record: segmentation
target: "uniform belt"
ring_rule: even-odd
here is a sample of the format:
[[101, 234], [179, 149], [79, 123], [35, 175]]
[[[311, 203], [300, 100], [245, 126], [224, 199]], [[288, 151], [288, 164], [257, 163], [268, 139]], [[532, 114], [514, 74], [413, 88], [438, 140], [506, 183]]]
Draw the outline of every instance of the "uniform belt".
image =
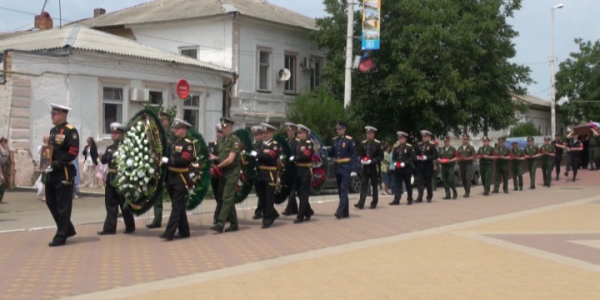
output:
[[117, 169], [109, 169], [108, 172], [111, 173], [117, 173]]
[[259, 165], [258, 168], [259, 170], [276, 171], [277, 171], [277, 167], [275, 166], [269, 166]]
[[311, 168], [313, 167], [313, 163], [312, 162], [310, 163], [298, 163], [297, 161], [296, 166], [306, 168]]
[[351, 162], [351, 158], [336, 158], [338, 159], [334, 159], [334, 162], [339, 164], [343, 163], [347, 163]]
[[187, 168], [182, 168], [168, 167], [168, 170], [172, 172], [179, 173], [185, 173], [189, 172], [189, 169]]

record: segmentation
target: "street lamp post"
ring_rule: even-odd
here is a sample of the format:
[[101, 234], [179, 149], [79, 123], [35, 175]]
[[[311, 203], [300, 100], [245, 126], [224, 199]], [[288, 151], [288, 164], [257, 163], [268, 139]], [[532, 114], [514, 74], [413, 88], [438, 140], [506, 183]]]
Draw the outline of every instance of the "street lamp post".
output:
[[551, 56], [550, 60], [551, 66], [551, 136], [555, 136], [556, 128], [556, 123], [555, 108], [556, 104], [555, 93], [555, 60], [554, 37], [554, 10], [563, 8], [564, 6], [563, 4], [559, 4], [551, 8]]

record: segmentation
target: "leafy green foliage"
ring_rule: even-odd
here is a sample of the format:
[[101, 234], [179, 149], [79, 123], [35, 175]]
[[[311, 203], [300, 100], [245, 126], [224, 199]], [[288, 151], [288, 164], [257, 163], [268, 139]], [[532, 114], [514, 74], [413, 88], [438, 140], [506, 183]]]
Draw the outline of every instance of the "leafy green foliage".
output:
[[541, 136], [542, 134], [535, 126], [535, 125], [529, 122], [525, 123], [521, 123], [513, 127], [509, 136], [510, 137], [520, 137], [537, 136]]
[[238, 129], [232, 133], [237, 136], [240, 140], [243, 146], [243, 150], [241, 154], [242, 162], [240, 177], [235, 197], [235, 203], [238, 204], [243, 202], [247, 197], [254, 187], [254, 185], [256, 178], [256, 159], [250, 156], [250, 152], [254, 150], [252, 142], [252, 136], [249, 130], [245, 129]]
[[[464, 124], [472, 130], [483, 131], [502, 129], [515, 122], [515, 112], [523, 112], [526, 105], [513, 101], [511, 93], [523, 95], [526, 91], [522, 85], [531, 82], [528, 67], [508, 62], [516, 53], [511, 40], [519, 34], [505, 21], [521, 6], [522, 0], [485, 1], [460, 0], [406, 0], [402, 1], [382, 1], [381, 18], [381, 49], [370, 53], [376, 67], [365, 73], [353, 70], [352, 119], [378, 128], [380, 137], [395, 137], [395, 131], [402, 130], [416, 136], [421, 129], [427, 129], [438, 135], [444, 135], [450, 130], [460, 133]], [[328, 97], [343, 100], [344, 86], [346, 18], [347, 0], [323, 0], [329, 16], [316, 20], [320, 29], [312, 35], [321, 49], [328, 49], [327, 61], [322, 78]], [[354, 36], [361, 36], [361, 11], [356, 11]], [[360, 40], [355, 38], [353, 55], [362, 55]], [[322, 136], [331, 137], [321, 128], [315, 128]]]
[[292, 150], [285, 137], [281, 134], [277, 134], [272, 138], [278, 142], [281, 147], [282, 151], [280, 159], [280, 163], [284, 164], [284, 168], [278, 173], [280, 179], [277, 186], [276, 190], [275, 203], [280, 204], [286, 201], [290, 193], [294, 193], [294, 184], [296, 172], [296, 167], [294, 163], [290, 162], [288, 158], [292, 156]]
[[193, 185], [189, 190], [186, 201], [187, 201], [186, 210], [192, 210], [202, 203], [208, 192], [211, 179], [210, 169], [213, 163], [209, 159], [209, 150], [202, 135], [198, 132], [196, 130], [190, 129], [187, 134], [187, 138], [191, 140], [194, 148], [194, 156], [191, 165], [190, 179], [193, 183]]
[[[568, 96], [571, 102], [559, 107], [560, 115], [559, 114], [560, 122], [569, 125], [576, 125], [583, 121], [596, 121], [600, 120], [600, 40], [593, 41], [584, 41], [579, 38], [574, 40], [579, 47], [579, 52], [571, 53], [569, 58], [559, 65], [559, 70], [556, 74], [556, 100], [563, 96]], [[582, 100], [588, 102], [577, 102], [577, 100]]]

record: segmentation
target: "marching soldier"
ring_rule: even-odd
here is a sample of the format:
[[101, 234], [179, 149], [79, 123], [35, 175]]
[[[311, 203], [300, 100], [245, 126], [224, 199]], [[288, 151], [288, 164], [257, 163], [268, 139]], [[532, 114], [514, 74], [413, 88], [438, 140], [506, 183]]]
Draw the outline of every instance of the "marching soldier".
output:
[[[439, 161], [439, 159], [435, 160], [434, 161], [434, 170], [432, 174], [432, 189], [433, 191], [437, 191], [437, 179], [438, 175], [441, 171], [441, 165]], [[434, 140], [433, 142], [439, 153], [439, 140]]]
[[57, 230], [53, 239], [49, 244], [50, 247], [60, 246], [65, 245], [67, 238], [77, 235], [71, 220], [72, 205], [74, 189], [73, 180], [76, 175], [76, 171], [73, 161], [77, 158], [79, 149], [79, 138], [77, 129], [67, 122], [67, 115], [71, 108], [64, 106], [55, 104], [51, 104], [51, 116], [54, 127], [50, 130], [50, 137], [49, 144], [52, 149], [52, 160], [50, 165], [44, 171], [47, 175], [45, 186], [46, 203], [57, 226]]
[[307, 127], [301, 124], [297, 124], [298, 130], [297, 134], [298, 142], [293, 150], [293, 156], [289, 159], [296, 162], [297, 170], [295, 181], [295, 188], [299, 201], [299, 211], [294, 222], [296, 225], [305, 221], [309, 221], [314, 213], [309, 202], [309, 198], [311, 187], [312, 175], [312, 169], [313, 165], [312, 158], [315, 151], [313, 142], [308, 137], [311, 131]]
[[490, 188], [492, 172], [494, 156], [493, 155], [493, 148], [489, 144], [490, 140], [486, 135], [483, 139], [483, 146], [478, 149], [477, 155], [479, 159], [480, 165], [480, 171], [482, 183], [484, 187], [484, 191], [483, 195], [488, 196], [490, 192]]
[[470, 195], [471, 180], [472, 180], [474, 172], [473, 167], [473, 162], [476, 157], [476, 152], [474, 147], [470, 145], [470, 135], [463, 135], [463, 144], [459, 147], [458, 152], [459, 167], [461, 179], [465, 192], [463, 197], [468, 198]]
[[[590, 170], [600, 170], [600, 131], [596, 128], [592, 127], [589, 134], [585, 137], [588, 141], [588, 146], [590, 165]], [[594, 167], [592, 169], [592, 163]]]
[[393, 146], [391, 152], [396, 174], [396, 187], [394, 191], [394, 200], [388, 204], [391, 205], [399, 205], [403, 192], [402, 187], [402, 183], [404, 183], [406, 188], [408, 205], [412, 205], [413, 201], [412, 192], [412, 187], [411, 178], [413, 173], [414, 163], [416, 155], [413, 146], [407, 143], [408, 134], [402, 131], [398, 131], [397, 133], [399, 140]]
[[119, 146], [123, 138], [126, 128], [122, 124], [114, 122], [110, 126], [112, 132], [111, 137], [113, 141], [113, 144], [107, 147], [105, 152], [101, 159], [102, 164], [108, 164], [108, 172], [105, 181], [105, 204], [107, 215], [104, 223], [103, 230], [96, 234], [101, 235], [116, 234], [118, 212], [121, 208], [123, 219], [125, 224], [125, 228], [124, 234], [132, 234], [135, 230], [135, 222], [132, 213], [128, 210], [123, 210], [124, 199], [110, 183], [115, 179], [117, 171], [113, 158], [118, 151]]
[[[255, 142], [253, 146], [255, 150], [250, 155], [256, 158], [258, 154], [258, 149], [262, 146], [264, 130], [262, 126], [252, 126], [251, 129], [252, 130]], [[265, 206], [265, 201], [261, 194], [257, 192], [257, 196], [258, 200], [254, 215], [252, 218], [254, 220], [258, 220], [263, 218], [263, 213]], [[258, 181], [255, 184], [255, 188], [258, 192]]]
[[[186, 138], [188, 129], [193, 125], [178, 118], [174, 118], [173, 129], [176, 140], [171, 144], [170, 151], [170, 157], [163, 157], [162, 162], [168, 166], [168, 173], [167, 177], [168, 183], [168, 189], [172, 205], [172, 209], [170, 217], [164, 233], [159, 237], [169, 241], [175, 238], [187, 238], [191, 235], [186, 210], [186, 198], [188, 193], [189, 169], [194, 153], [192, 141]], [[177, 229], [180, 234], [174, 236]]]
[[514, 191], [523, 190], [523, 174], [522, 163], [525, 158], [524, 155], [524, 151], [518, 147], [518, 142], [515, 141], [511, 143], [512, 148], [511, 153], [512, 161], [511, 159], [512, 174], [514, 187]]
[[[163, 198], [157, 197], [153, 207], [154, 211], [154, 220], [149, 224], [145, 226], [150, 229], [156, 228], [160, 228], [162, 226]], [[162, 127], [165, 131], [167, 138], [167, 143], [171, 143], [173, 140], [173, 134], [171, 128], [170, 115], [164, 112], [160, 112], [160, 119]]]
[[510, 158], [510, 151], [505, 145], [505, 138], [498, 138], [498, 144], [494, 150], [493, 154], [496, 158], [496, 164], [495, 177], [494, 188], [493, 193], [499, 193], [500, 181], [502, 179], [504, 193], [508, 193], [508, 166]]
[[416, 203], [422, 202], [423, 194], [425, 187], [427, 190], [427, 202], [431, 202], [433, 197], [432, 184], [432, 179], [434, 167], [434, 162], [438, 157], [438, 152], [434, 143], [430, 141], [432, 133], [426, 130], [421, 130], [422, 142], [417, 145], [416, 150], [417, 159], [418, 187], [418, 197], [415, 202]]
[[525, 147], [524, 152], [530, 177], [530, 189], [535, 189], [536, 172], [537, 166], [537, 157], [539, 157], [539, 148], [534, 145], [534, 138], [530, 136], [527, 139], [528, 145]]
[[[580, 156], [583, 149], [583, 143], [579, 139], [578, 134], [573, 131], [571, 134], [572, 138], [569, 143], [567, 149], [567, 153], [569, 157], [571, 167], [573, 171], [573, 177], [572, 181], [576, 181], [576, 177], [580, 166]], [[568, 167], [565, 176], [568, 177]]]
[[339, 205], [334, 215], [338, 219], [349, 217], [349, 201], [348, 197], [349, 191], [350, 178], [357, 176], [357, 156], [355, 144], [351, 136], [345, 134], [347, 126], [344, 122], [338, 122], [336, 128], [337, 136], [333, 138], [332, 145], [328, 152], [328, 155], [333, 158], [336, 178], [339, 196]]
[[[285, 122], [284, 124], [286, 128], [287, 137], [287, 141], [291, 149], [296, 149], [297, 145], [299, 141], [296, 137], [297, 135], [298, 127], [296, 124], [289, 122]], [[298, 214], [298, 206], [296, 198], [295, 193], [291, 193], [288, 197], [287, 205], [282, 214], [286, 216], [289, 216]]]
[[[219, 158], [218, 158], [220, 141], [223, 136], [223, 133], [221, 123], [215, 125], [216, 133], [216, 140], [213, 142], [209, 142], [208, 146], [210, 154], [210, 159], [213, 163], [213, 167], [219, 164]], [[216, 206], [213, 218], [213, 224], [217, 223], [221, 208], [223, 203], [222, 198], [222, 190], [219, 190], [219, 177], [211, 175], [211, 188], [212, 188], [216, 203]]]
[[551, 187], [551, 182], [553, 165], [554, 161], [555, 151], [555, 147], [551, 145], [551, 139], [549, 136], [544, 138], [544, 145], [540, 148], [541, 156], [541, 165], [543, 176], [544, 186]]
[[375, 139], [376, 128], [371, 126], [367, 126], [365, 127], [367, 139], [361, 143], [359, 150], [362, 168], [361, 171], [361, 189], [359, 202], [353, 206], [363, 210], [369, 187], [369, 180], [370, 180], [372, 192], [372, 201], [369, 208], [372, 209], [376, 208], [378, 201], [378, 189], [377, 191], [379, 172], [379, 165], [384, 156], [381, 143], [379, 140]]
[[[457, 199], [456, 183], [455, 178], [455, 170], [454, 170], [458, 154], [455, 148], [450, 145], [450, 137], [445, 135], [444, 140], [444, 146], [438, 150], [439, 154], [439, 162], [441, 166], [441, 176], [444, 184], [445, 194], [444, 200]], [[452, 191], [452, 198], [450, 197], [450, 191]]]
[[565, 144], [561, 140], [560, 134], [556, 132], [555, 136], [555, 140], [550, 144], [555, 147], [555, 151], [554, 164], [556, 171], [556, 179], [554, 180], [559, 180], [559, 174], [560, 174], [562, 158]]
[[265, 129], [263, 141], [257, 152], [258, 164], [257, 182], [256, 186], [258, 197], [264, 199], [263, 222], [262, 228], [265, 229], [270, 227], [277, 218], [279, 218], [279, 214], [274, 206], [278, 172], [278, 159], [281, 153], [282, 149], [278, 142], [272, 139], [277, 128], [267, 123], [262, 123], [261, 125]]
[[[224, 117], [220, 119], [223, 132], [223, 136], [219, 150], [219, 164], [211, 168], [211, 174], [220, 178], [219, 183], [219, 189], [222, 193], [223, 204], [219, 216], [217, 224], [209, 229], [222, 233], [224, 231], [228, 232], [237, 231], [239, 227], [235, 205], [235, 195], [238, 182], [240, 178], [241, 158], [241, 153], [242, 145], [240, 139], [236, 136], [232, 134], [234, 122], [231, 118]], [[230, 223], [230, 227], [226, 229], [223, 228], [228, 220]]]

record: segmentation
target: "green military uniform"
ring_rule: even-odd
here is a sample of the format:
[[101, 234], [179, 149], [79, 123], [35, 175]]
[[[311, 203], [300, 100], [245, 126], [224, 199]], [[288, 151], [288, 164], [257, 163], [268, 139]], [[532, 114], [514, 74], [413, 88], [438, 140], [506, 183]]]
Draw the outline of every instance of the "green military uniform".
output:
[[[524, 152], [526, 158], [527, 166], [530, 176], [530, 189], [535, 189], [535, 184], [537, 164], [537, 157], [532, 157], [539, 153], [539, 149], [537, 146], [533, 145], [529, 145], [525, 147]], [[533, 137], [528, 137], [527, 141], [533, 141]]]
[[[494, 188], [493, 192], [498, 193], [499, 191], [500, 181], [502, 177], [503, 189], [504, 193], [508, 193], [508, 170], [510, 150], [506, 146], [502, 145], [498, 145], [494, 150], [493, 155], [497, 157], [496, 162], [495, 177]], [[501, 143], [505, 141], [504, 138], [500, 138], [497, 140]]]
[[[554, 162], [555, 148], [552, 144], [545, 144], [539, 149], [542, 154], [541, 161], [541, 165], [543, 176], [544, 186], [549, 187], [551, 186], [552, 171]], [[546, 137], [545, 140], [550, 141], [551, 139], [550, 137]]]
[[[479, 157], [481, 180], [482, 178], [482, 183], [484, 187], [484, 194], [485, 196], [489, 195], [492, 173], [493, 163], [493, 159], [483, 158], [483, 156], [492, 156], [494, 149], [489, 145], [487, 146], [483, 146], [478, 149], [477, 156]], [[491, 140], [487, 137], [484, 137], [482, 140], [487, 141]]]
[[[228, 158], [230, 153], [235, 153], [235, 160], [229, 165], [220, 170], [221, 174], [219, 184], [219, 190], [223, 192], [222, 199], [223, 203], [217, 223], [212, 229], [217, 231], [222, 232], [226, 222], [230, 221], [230, 230], [237, 230], [239, 227], [235, 205], [235, 196], [240, 175], [241, 161], [241, 153], [242, 145], [240, 139], [236, 136], [232, 134], [223, 137], [219, 149], [219, 161], [222, 162]], [[223, 128], [233, 125], [233, 120], [226, 118], [222, 118], [221, 120]]]
[[[440, 160], [441, 170], [441, 176], [443, 181], [445, 192], [445, 200], [451, 199], [450, 196], [450, 189], [452, 192], [452, 200], [457, 198], [456, 184], [455, 175], [454, 169], [456, 164], [454, 161], [450, 162], [444, 162], [444, 160], [451, 160], [455, 158], [457, 154], [456, 149], [452, 146], [441, 146], [438, 150]], [[447, 137], [443, 140], [449, 140], [449, 137]]]
[[515, 191], [520, 190], [522, 191], [523, 187], [523, 178], [522, 159], [515, 159], [524, 157], [524, 151], [515, 146], [519, 144], [517, 142], [513, 142], [513, 148], [511, 151], [511, 155], [514, 159], [511, 162], [513, 182]]
[[459, 163], [460, 174], [462, 183], [465, 190], [465, 194], [464, 197], [469, 197], [471, 184], [471, 181], [473, 177], [473, 159], [466, 159], [469, 158], [473, 158], [477, 155], [474, 147], [468, 144], [470, 138], [467, 134], [463, 136], [463, 141], [467, 141], [467, 145], [463, 144], [458, 149], [458, 156], [460, 160]]
[[[595, 135], [595, 133], [592, 129], [591, 135], [589, 138], [588, 144], [589, 152], [589, 156], [590, 166], [592, 162], [593, 163], [595, 168], [593, 169], [597, 170], [600, 169], [600, 137]], [[592, 169], [591, 166], [590, 169]]]

